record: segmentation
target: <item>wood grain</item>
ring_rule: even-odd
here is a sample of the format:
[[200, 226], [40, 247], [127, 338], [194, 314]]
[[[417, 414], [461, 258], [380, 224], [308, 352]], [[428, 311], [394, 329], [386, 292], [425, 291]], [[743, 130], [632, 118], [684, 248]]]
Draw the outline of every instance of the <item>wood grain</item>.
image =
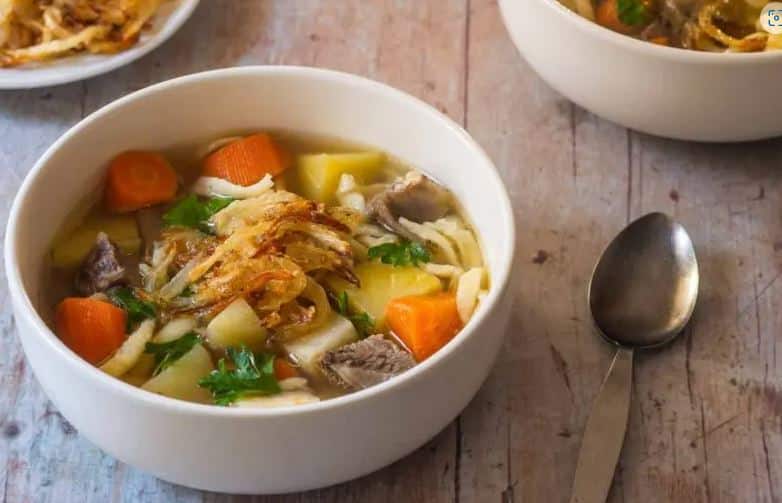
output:
[[411, 456], [360, 480], [310, 493], [273, 497], [235, 497], [201, 492], [167, 484], [112, 459], [80, 437], [47, 400], [32, 377], [17, 341], [4, 278], [0, 280], [0, 471], [1, 501], [14, 502], [363, 502], [567, 502], [581, 434], [593, 399], [612, 355], [591, 329], [584, 291], [593, 264], [605, 243], [629, 221], [649, 211], [666, 211], [682, 221], [696, 243], [702, 274], [701, 300], [688, 332], [670, 347], [638, 356], [630, 428], [610, 499], [612, 503], [680, 502], [775, 503], [782, 501], [782, 369], [776, 346], [782, 324], [782, 221], [782, 140], [742, 145], [699, 145], [647, 137], [599, 119], [556, 94], [519, 58], [502, 25], [495, 0], [208, 0], [168, 43], [136, 63], [105, 76], [55, 89], [0, 93], [0, 222], [5, 222], [13, 195], [35, 160], [51, 142], [82, 117], [118, 97], [155, 82], [197, 71], [245, 64], [299, 64], [341, 69], [381, 80], [420, 97], [464, 124], [494, 159], [512, 195], [518, 226], [518, 254], [514, 274], [515, 312], [502, 355], [488, 381], [457, 422]]

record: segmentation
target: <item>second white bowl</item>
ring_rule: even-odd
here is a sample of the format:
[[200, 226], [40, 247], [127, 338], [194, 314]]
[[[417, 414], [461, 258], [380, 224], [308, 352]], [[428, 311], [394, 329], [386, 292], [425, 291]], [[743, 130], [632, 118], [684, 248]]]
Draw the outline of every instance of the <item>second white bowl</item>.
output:
[[719, 142], [755, 140], [782, 135], [782, 51], [744, 54], [714, 54], [660, 46], [615, 33], [577, 15], [554, 0], [500, 0], [500, 6], [506, 26], [520, 52], [536, 72], [557, 91], [584, 108], [600, 116], [635, 130], [676, 139]]

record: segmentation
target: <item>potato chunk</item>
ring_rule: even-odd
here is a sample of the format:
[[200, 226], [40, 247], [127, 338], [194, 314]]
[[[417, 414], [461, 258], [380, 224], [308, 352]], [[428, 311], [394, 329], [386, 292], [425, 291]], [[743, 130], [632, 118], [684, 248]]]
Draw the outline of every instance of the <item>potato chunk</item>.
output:
[[385, 155], [380, 152], [360, 152], [358, 153], [328, 154], [312, 154], [300, 156], [298, 160], [298, 188], [306, 198], [326, 203], [333, 203], [338, 185], [342, 174], [351, 174], [359, 184], [365, 184], [370, 182], [376, 177], [385, 161]]
[[111, 241], [125, 254], [134, 254], [138, 252], [141, 246], [141, 241], [135, 217], [127, 215], [118, 215], [116, 216], [96, 216], [88, 217], [81, 226], [72, 232], [63, 236], [55, 242], [52, 253], [52, 259], [55, 267], [66, 269], [78, 267], [85, 258], [95, 244], [98, 233], [102, 232], [106, 233]]
[[359, 278], [361, 287], [357, 287], [340, 278], [330, 277], [328, 281], [331, 288], [337, 292], [347, 292], [350, 308], [358, 312], [367, 312], [375, 321], [378, 328], [384, 326], [385, 311], [386, 307], [391, 300], [395, 298], [412, 295], [424, 295], [436, 293], [442, 290], [442, 283], [437, 277], [416, 267], [409, 266], [397, 267], [377, 262], [365, 262], [355, 267], [355, 274]]
[[319, 363], [323, 355], [327, 352], [352, 342], [358, 339], [358, 335], [352, 323], [344, 317], [334, 314], [331, 319], [320, 328], [306, 335], [284, 344], [284, 348], [304, 371], [311, 375], [319, 374]]
[[264, 346], [267, 334], [266, 329], [262, 326], [259, 318], [250, 305], [242, 298], [238, 298], [229, 305], [208, 324], [206, 331], [207, 341], [210, 346], [219, 349], [224, 349], [228, 347], [240, 347], [244, 345], [254, 351], [260, 351]]
[[201, 344], [197, 344], [191, 350], [144, 384], [142, 389], [170, 397], [193, 402], [211, 403], [212, 399], [210, 392], [198, 385], [199, 380], [207, 376], [214, 368], [210, 354]]

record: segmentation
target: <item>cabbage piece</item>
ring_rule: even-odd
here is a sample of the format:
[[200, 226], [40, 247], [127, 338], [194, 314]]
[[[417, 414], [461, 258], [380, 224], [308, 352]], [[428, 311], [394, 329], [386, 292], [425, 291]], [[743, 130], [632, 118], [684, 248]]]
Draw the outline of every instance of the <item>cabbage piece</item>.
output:
[[199, 381], [210, 373], [214, 368], [210, 354], [201, 344], [197, 344], [191, 350], [155, 376], [142, 385], [142, 389], [173, 398], [189, 401], [205, 403], [211, 403], [212, 398], [209, 391], [199, 386]]
[[176, 247], [169, 242], [155, 241], [153, 244], [153, 248], [151, 260], [149, 264], [141, 263], [139, 269], [145, 291], [149, 292], [153, 292], [165, 285], [169, 281], [168, 270], [176, 256]]
[[[197, 325], [195, 319], [188, 317], [181, 317], [173, 319], [164, 325], [148, 342], [159, 343], [165, 343], [178, 339], [187, 333], [195, 330]], [[136, 363], [127, 373], [123, 375], [123, 380], [129, 383], [139, 387], [151, 377], [156, 365], [155, 357], [151, 354], [143, 353], [139, 357]]]
[[194, 331], [197, 326], [195, 319], [190, 317], [179, 317], [171, 320], [158, 331], [152, 339], [151, 342], [158, 343], [166, 343], [178, 339], [189, 332]]
[[311, 375], [316, 375], [320, 372], [319, 367], [320, 360], [326, 352], [335, 349], [358, 339], [358, 335], [352, 323], [348, 319], [333, 313], [328, 322], [321, 327], [306, 335], [283, 344], [284, 348], [300, 368]]
[[127, 338], [116, 352], [104, 363], [100, 367], [101, 370], [115, 377], [119, 377], [126, 373], [136, 364], [143, 353], [147, 342], [151, 339], [154, 332], [155, 321], [151, 319], [147, 319], [141, 323], [137, 329]]
[[414, 222], [400, 216], [399, 221], [401, 226], [414, 235], [422, 241], [430, 243], [436, 248], [441, 258], [448, 264], [458, 266], [462, 265], [453, 246], [448, 238], [441, 234], [438, 230], [425, 225]]
[[483, 263], [481, 251], [472, 231], [469, 230], [460, 218], [453, 216], [449, 216], [424, 225], [433, 228], [448, 238], [455, 244], [460, 256], [461, 263], [465, 268], [480, 267]]
[[274, 183], [270, 175], [266, 174], [263, 178], [254, 184], [247, 186], [238, 185], [221, 178], [201, 176], [197, 179], [192, 188], [192, 192], [201, 196], [229, 198], [240, 200], [257, 197], [274, 188]]
[[282, 391], [284, 392], [273, 395], [248, 398], [239, 400], [231, 404], [232, 407], [243, 408], [274, 408], [299, 405], [309, 403], [318, 402], [320, 399], [312, 393], [307, 391]]
[[483, 268], [478, 267], [471, 269], [460, 276], [456, 291], [456, 298], [457, 310], [460, 318], [463, 323], [467, 323], [475, 309], [477, 305], [484, 273]]
[[164, 300], [171, 300], [181, 294], [191, 282], [189, 276], [191, 272], [196, 266], [198, 262], [199, 258], [194, 258], [179, 270], [170, 281], [161, 287], [159, 294], [160, 298]]
[[399, 241], [399, 237], [392, 233], [377, 225], [365, 223], [358, 226], [355, 232], [355, 239], [363, 245], [370, 247], [378, 246], [387, 243], [394, 243]]

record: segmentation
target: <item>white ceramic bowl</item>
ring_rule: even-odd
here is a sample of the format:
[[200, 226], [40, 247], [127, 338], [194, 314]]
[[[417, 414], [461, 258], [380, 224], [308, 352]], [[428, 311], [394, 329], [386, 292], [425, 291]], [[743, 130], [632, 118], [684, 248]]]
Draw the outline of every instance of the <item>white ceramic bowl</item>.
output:
[[554, 0], [499, 0], [505, 23], [518, 49], [531, 66], [549, 85], [574, 102], [598, 115], [632, 129], [670, 138], [704, 141], [746, 141], [782, 135], [782, 51], [750, 54], [713, 54], [659, 46], [615, 33], [577, 15]]
[[[166, 480], [197, 488], [234, 493], [278, 493], [322, 487], [369, 473], [404, 456], [437, 434], [463, 409], [485, 379], [501, 344], [511, 302], [506, 290], [514, 249], [514, 221], [507, 193], [491, 161], [462, 128], [423, 102], [379, 83], [342, 73], [298, 67], [246, 67], [203, 73], [168, 81], [128, 95], [84, 119], [55, 143], [36, 164], [22, 185], [11, 211], [6, 242], [6, 268], [20, 338], [30, 364], [45, 392], [81, 434], [115, 457]], [[61, 343], [44, 322], [50, 315], [42, 298], [48, 279], [44, 262], [54, 234], [76, 202], [100, 185], [107, 161], [118, 152], [131, 148], [158, 149], [181, 143], [215, 138], [229, 130], [290, 129], [339, 137], [382, 148], [401, 157], [446, 184], [461, 201], [480, 233], [492, 279], [490, 293], [466, 327], [443, 350], [405, 374], [373, 388], [324, 402], [276, 410], [241, 410], [183, 402], [148, 393], [110, 377], [80, 359]]]

